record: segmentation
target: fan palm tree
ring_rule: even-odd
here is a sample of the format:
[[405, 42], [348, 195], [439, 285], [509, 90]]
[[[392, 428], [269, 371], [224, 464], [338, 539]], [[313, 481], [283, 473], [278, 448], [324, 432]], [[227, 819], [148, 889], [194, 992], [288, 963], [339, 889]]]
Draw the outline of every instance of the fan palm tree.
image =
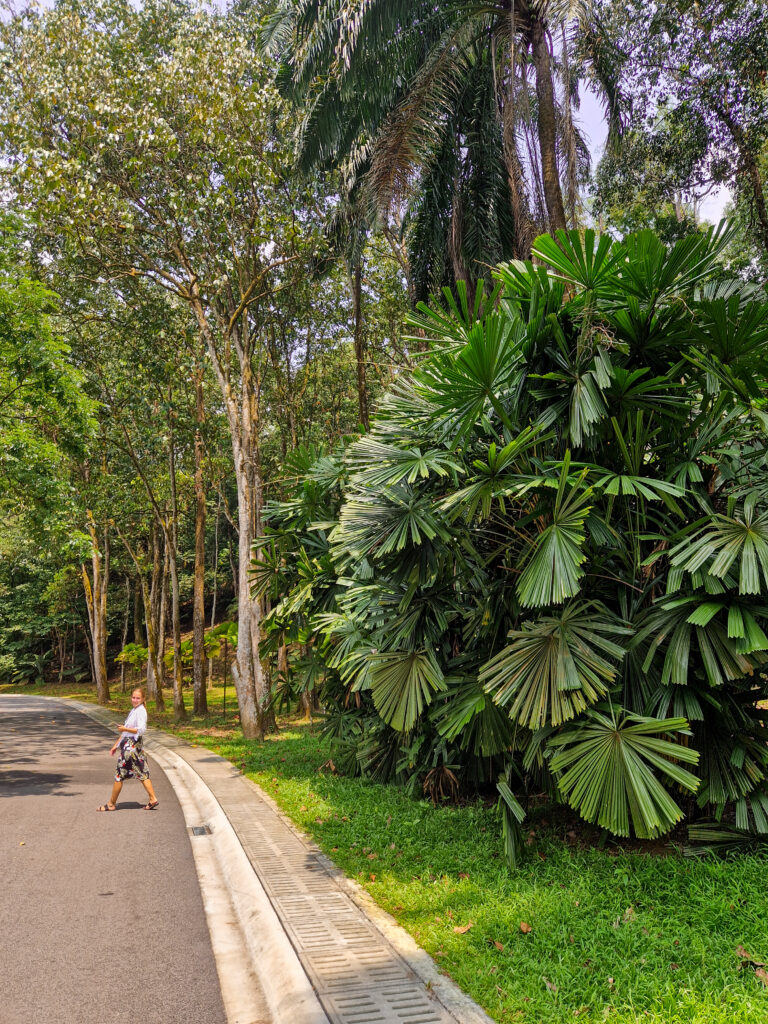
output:
[[768, 757], [760, 703], [768, 694], [762, 667], [768, 660], [768, 498], [764, 398], [768, 369], [768, 302], [763, 294], [717, 278], [717, 261], [729, 232], [714, 230], [665, 246], [649, 231], [617, 241], [575, 232], [538, 237], [533, 248], [538, 262], [511, 262], [496, 269], [494, 295], [447, 293], [444, 306], [419, 306], [411, 321], [433, 348], [420, 367], [385, 395], [369, 432], [345, 456], [349, 482], [329, 544], [338, 588], [331, 607], [318, 622], [334, 672], [328, 695], [339, 709], [354, 697], [368, 718], [341, 737], [357, 751], [357, 769], [424, 779], [438, 764], [469, 787], [496, 775], [506, 816], [507, 849], [513, 853], [522, 811], [519, 779], [547, 787], [586, 819], [621, 835], [658, 836], [681, 820], [695, 793], [699, 816], [734, 816], [740, 830], [766, 831]]

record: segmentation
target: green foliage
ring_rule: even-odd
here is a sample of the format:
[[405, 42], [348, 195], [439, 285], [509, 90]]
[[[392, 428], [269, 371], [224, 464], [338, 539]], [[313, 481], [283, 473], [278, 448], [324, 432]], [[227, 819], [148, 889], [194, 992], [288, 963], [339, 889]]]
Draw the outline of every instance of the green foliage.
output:
[[133, 668], [138, 669], [146, 665], [148, 657], [148, 649], [137, 643], [132, 642], [125, 645], [115, 658], [115, 661], [131, 665]]
[[334, 752], [329, 765], [328, 748], [315, 729], [285, 720], [278, 734], [261, 743], [201, 734], [192, 737], [245, 770], [348, 876], [356, 880], [495, 1020], [561, 1024], [568, 1020], [633, 1024], [755, 1024], [765, 1019], [768, 994], [738, 949], [759, 961], [768, 960], [764, 922], [768, 907], [765, 847], [759, 853], [753, 835], [739, 858], [683, 857], [673, 846], [660, 857], [638, 849], [622, 849], [608, 837], [604, 850], [597, 842], [598, 830], [585, 825], [574, 839], [572, 816], [565, 810], [532, 806], [518, 846], [530, 859], [514, 870], [504, 868], [505, 846], [491, 802], [475, 800], [432, 806], [429, 801], [411, 799], [403, 789], [345, 775]]
[[499, 268], [493, 300], [481, 292], [471, 309], [462, 290], [442, 308], [421, 307], [413, 318], [433, 349], [385, 398], [370, 432], [347, 449], [344, 500], [315, 523], [305, 501], [316, 489], [316, 468], [304, 478], [304, 502], [280, 513], [293, 516], [292, 550], [322, 539], [323, 571], [305, 575], [298, 558], [296, 584], [279, 587], [284, 629], [294, 629], [300, 613], [324, 662], [327, 729], [346, 750], [344, 763], [377, 776], [425, 783], [448, 771], [468, 790], [498, 783], [507, 854], [517, 859], [525, 792], [536, 785], [616, 835], [656, 838], [684, 817], [677, 792], [697, 793], [699, 814], [738, 819], [740, 827], [765, 828], [760, 702], [768, 693], [760, 668], [768, 655], [768, 540], [766, 528], [763, 326], [768, 307], [763, 295], [717, 277], [717, 262], [732, 234], [723, 227], [666, 244], [646, 230], [617, 243], [590, 231], [541, 237], [533, 246], [541, 266], [518, 262]]

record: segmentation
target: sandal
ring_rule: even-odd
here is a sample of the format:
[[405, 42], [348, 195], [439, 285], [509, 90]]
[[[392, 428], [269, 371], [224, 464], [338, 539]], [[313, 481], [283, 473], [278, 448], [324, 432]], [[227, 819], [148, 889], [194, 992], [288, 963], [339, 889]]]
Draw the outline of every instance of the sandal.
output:
[[109, 802], [98, 807], [97, 810], [100, 812], [113, 812], [117, 809], [115, 805], [110, 805]]
[[152, 810], [156, 809], [159, 805], [159, 800], [156, 800], [147, 804], [142, 807], [143, 810]]

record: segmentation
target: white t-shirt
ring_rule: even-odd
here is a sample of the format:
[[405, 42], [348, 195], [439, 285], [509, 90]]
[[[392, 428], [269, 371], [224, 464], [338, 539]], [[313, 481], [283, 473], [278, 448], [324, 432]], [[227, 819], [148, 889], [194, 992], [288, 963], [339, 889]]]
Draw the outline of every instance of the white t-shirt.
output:
[[131, 709], [123, 725], [129, 728], [136, 728], [137, 732], [133, 733], [121, 732], [121, 739], [128, 737], [137, 740], [145, 734], [147, 726], [147, 712], [144, 705], [140, 705]]

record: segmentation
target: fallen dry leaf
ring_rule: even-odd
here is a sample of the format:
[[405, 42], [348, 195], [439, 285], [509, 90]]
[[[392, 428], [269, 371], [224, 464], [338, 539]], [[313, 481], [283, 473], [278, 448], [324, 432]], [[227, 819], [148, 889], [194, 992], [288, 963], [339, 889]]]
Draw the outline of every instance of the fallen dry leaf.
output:
[[470, 930], [473, 926], [473, 922], [469, 920], [468, 924], [461, 926], [454, 926], [453, 931], [458, 934], [464, 934]]
[[764, 968], [760, 967], [755, 970], [755, 975], [761, 982], [764, 986], [768, 987], [768, 972], [766, 972]]
[[469, 877], [468, 873], [462, 871], [458, 873], [459, 880], [460, 879], [465, 879], [463, 880], [469, 879]]
[[497, 940], [493, 940], [493, 944], [498, 951], [500, 951], [500, 952], [504, 950], [504, 945], [500, 942]]
[[624, 912], [622, 916], [623, 923], [628, 923], [636, 919], [636, 913], [634, 908], [631, 904]]
[[677, 963], [671, 963], [670, 965], [670, 969], [673, 970], [678, 970], [681, 966]]
[[750, 964], [756, 967], [765, 967], [766, 965], [764, 962], [756, 960], [751, 954], [746, 951], [743, 945], [739, 945], [736, 950], [737, 955], [742, 959], [746, 961]]
[[544, 975], [543, 979], [548, 990], [555, 992], [558, 990], [557, 985], [551, 982]]
[[532, 926], [527, 922], [523, 921], [520, 925], [520, 931], [525, 934], [529, 934], [532, 930]]
[[607, 981], [608, 987], [612, 992], [615, 986], [615, 981], [613, 977], [608, 977]]

